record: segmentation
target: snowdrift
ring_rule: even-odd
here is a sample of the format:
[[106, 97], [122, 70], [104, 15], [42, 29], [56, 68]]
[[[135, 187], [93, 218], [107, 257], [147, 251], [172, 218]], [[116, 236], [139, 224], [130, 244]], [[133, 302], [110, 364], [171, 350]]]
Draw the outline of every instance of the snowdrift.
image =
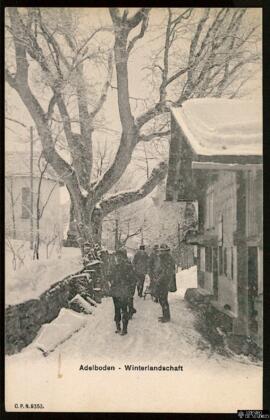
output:
[[57, 318], [48, 324], [44, 324], [41, 328], [40, 332], [38, 336], [34, 341], [31, 346], [38, 349], [42, 351], [45, 356], [50, 352], [52, 352], [57, 346], [65, 341], [69, 338], [76, 332], [77, 332], [86, 325], [87, 321], [85, 316], [73, 311], [69, 309], [62, 308]]
[[27, 250], [29, 254], [25, 259], [25, 265], [17, 271], [13, 271], [11, 267], [11, 254], [6, 249], [6, 273], [5, 284], [6, 288], [5, 297], [5, 302], [6, 306], [19, 304], [27, 301], [31, 299], [36, 299], [53, 284], [68, 276], [69, 274], [77, 272], [82, 269], [80, 250], [76, 248], [63, 248], [63, 254], [61, 259], [57, 258], [36, 260], [34, 262], [31, 258], [31, 250]]

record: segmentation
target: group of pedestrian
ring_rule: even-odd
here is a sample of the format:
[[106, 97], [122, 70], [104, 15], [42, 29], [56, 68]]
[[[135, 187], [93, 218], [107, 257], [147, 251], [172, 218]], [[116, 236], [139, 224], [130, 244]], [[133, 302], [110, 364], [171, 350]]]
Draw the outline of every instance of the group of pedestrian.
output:
[[115, 313], [116, 333], [123, 335], [127, 334], [128, 323], [136, 311], [133, 302], [136, 286], [139, 298], [143, 296], [144, 286], [146, 275], [148, 274], [150, 278], [150, 292], [154, 300], [160, 303], [162, 310], [162, 316], [158, 318], [161, 323], [170, 322], [170, 309], [168, 301], [168, 291], [176, 292], [175, 265], [174, 260], [170, 252], [170, 248], [165, 244], [160, 245], [155, 245], [149, 257], [145, 250], [145, 246], [141, 245], [134, 257], [132, 263], [129, 261], [126, 250], [123, 248], [116, 251], [115, 255], [116, 261], [110, 275], [110, 293], [113, 299]]

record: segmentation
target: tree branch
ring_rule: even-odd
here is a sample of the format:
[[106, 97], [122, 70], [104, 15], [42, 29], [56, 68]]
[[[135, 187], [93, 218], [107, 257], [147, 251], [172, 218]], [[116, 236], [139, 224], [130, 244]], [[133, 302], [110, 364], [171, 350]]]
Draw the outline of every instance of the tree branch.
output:
[[102, 214], [105, 216], [112, 211], [132, 203], [143, 198], [149, 194], [158, 184], [162, 179], [164, 179], [167, 173], [167, 165], [165, 162], [161, 162], [157, 168], [154, 168], [150, 176], [143, 186], [139, 189], [135, 191], [130, 191], [118, 194], [104, 200], [99, 204], [102, 210]]
[[170, 135], [171, 131], [172, 130], [167, 130], [162, 132], [154, 132], [150, 134], [146, 135], [147, 134], [141, 134], [138, 138], [138, 142], [142, 141], [145, 142], [149, 142], [156, 138], [166, 137], [166, 136]]
[[139, 228], [135, 231], [132, 233], [127, 232], [129, 233], [127, 233], [125, 238], [123, 239], [119, 238], [119, 242], [124, 246], [129, 239], [135, 236], [137, 236], [141, 233], [142, 229], [142, 227]]
[[150, 9], [148, 9], [145, 13], [141, 23], [141, 28], [139, 34], [134, 37], [129, 43], [127, 50], [127, 51], [129, 55], [131, 51], [135, 44], [139, 39], [143, 38], [148, 26], [149, 19], [149, 15]]
[[[60, 156], [56, 150], [46, 116], [45, 112], [35, 96], [33, 94], [28, 83], [28, 64], [26, 54], [26, 47], [16, 39], [25, 36], [23, 23], [22, 23], [18, 12], [16, 8], [9, 8], [10, 17], [14, 43], [17, 67], [15, 81], [14, 83], [14, 78], [7, 77], [8, 82], [17, 92], [28, 110], [36, 125], [39, 136], [41, 140], [45, 158], [51, 165], [59, 176], [61, 178], [74, 190], [78, 191], [78, 184], [73, 170], [69, 164]], [[41, 62], [43, 62], [43, 58], [41, 56]], [[9, 75], [9, 71], [5, 74]]]
[[113, 59], [112, 52], [109, 53], [108, 62], [108, 70], [107, 79], [102, 89], [100, 97], [97, 104], [95, 108], [90, 114], [90, 118], [93, 119], [98, 113], [101, 109], [105, 102], [107, 97], [108, 90], [111, 84], [112, 75], [113, 71]]
[[15, 88], [19, 84], [23, 84], [23, 85], [27, 83], [28, 75], [28, 63], [26, 55], [26, 51], [22, 41], [23, 40], [24, 32], [21, 22], [19, 14], [16, 8], [8, 8], [9, 15], [11, 24], [11, 31], [13, 39], [15, 49], [16, 69], [16, 74], [14, 79], [11, 75], [7, 70], [6, 73], [7, 80], [11, 87]]
[[6, 115], [5, 118], [5, 119], [9, 121], [13, 122], [25, 128], [27, 128], [27, 126], [21, 122], [15, 119], [7, 117]]
[[[38, 13], [37, 14], [41, 30], [51, 52], [52, 58], [54, 59], [55, 65], [58, 71], [59, 76], [62, 77], [62, 73], [60, 67], [60, 62], [59, 58], [63, 62], [68, 70], [71, 70], [71, 66], [62, 52], [60, 47], [57, 41], [53, 35], [49, 31], [47, 27], [43, 24], [40, 9], [38, 9]], [[55, 56], [55, 58], [53, 54], [50, 46], [52, 46]]]
[[170, 8], [168, 8], [168, 21], [166, 31], [165, 42], [164, 51], [164, 55], [163, 59], [164, 65], [162, 72], [162, 80], [159, 91], [160, 91], [160, 97], [159, 102], [162, 103], [165, 101], [166, 95], [166, 89], [168, 76], [169, 66], [169, 51], [171, 43], [171, 29], [172, 13]]
[[100, 200], [105, 193], [109, 191], [112, 186], [120, 179], [131, 159], [133, 151], [137, 143], [137, 138], [138, 132], [131, 110], [129, 94], [128, 73], [127, 63], [128, 59], [127, 48], [127, 39], [128, 33], [126, 21], [124, 22], [119, 20], [119, 12], [115, 9], [109, 9], [114, 26], [115, 42], [114, 46], [115, 62], [117, 81], [117, 92], [119, 115], [122, 128], [122, 132], [118, 149], [114, 160], [111, 166], [104, 174], [100, 181], [95, 187], [94, 193], [97, 200]]
[[137, 117], [135, 121], [136, 127], [139, 129], [148, 122], [154, 118], [166, 112], [168, 112], [171, 110], [170, 109], [167, 103], [163, 104], [157, 103], [156, 105], [148, 110], [144, 113]]
[[151, 9], [152, 8], [141, 8], [133, 17], [128, 19], [127, 22], [129, 29], [130, 30], [136, 27], [143, 19], [148, 18], [149, 13]]

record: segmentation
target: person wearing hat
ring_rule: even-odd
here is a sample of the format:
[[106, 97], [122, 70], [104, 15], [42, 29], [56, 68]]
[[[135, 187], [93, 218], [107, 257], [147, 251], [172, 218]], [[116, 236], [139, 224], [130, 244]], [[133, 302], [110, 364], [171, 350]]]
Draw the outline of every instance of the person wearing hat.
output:
[[140, 245], [139, 249], [136, 253], [133, 260], [133, 264], [137, 277], [137, 285], [138, 297], [142, 297], [145, 279], [145, 277], [148, 272], [148, 255], [145, 250], [145, 246], [144, 245]]
[[[122, 335], [126, 335], [129, 318], [129, 314], [128, 305], [129, 305], [134, 283], [136, 282], [136, 277], [132, 265], [127, 258], [127, 254], [125, 249], [120, 249], [116, 251], [116, 263], [112, 271], [110, 278], [110, 293], [113, 299], [115, 314], [114, 318], [116, 325], [116, 333], [120, 333]], [[121, 321], [122, 323], [122, 331], [121, 328]]]
[[154, 245], [153, 249], [149, 257], [148, 271], [150, 279], [150, 285], [151, 295], [155, 302], [159, 301], [158, 300], [156, 295], [156, 291], [157, 277], [160, 266], [159, 249], [159, 245], [157, 244], [155, 245]]
[[170, 309], [168, 301], [168, 293], [170, 288], [170, 284], [175, 274], [175, 262], [170, 252], [170, 249], [167, 244], [162, 244], [160, 247], [160, 265], [158, 273], [157, 290], [157, 294], [160, 304], [162, 308], [162, 317], [159, 317], [159, 321], [164, 323], [170, 321]]

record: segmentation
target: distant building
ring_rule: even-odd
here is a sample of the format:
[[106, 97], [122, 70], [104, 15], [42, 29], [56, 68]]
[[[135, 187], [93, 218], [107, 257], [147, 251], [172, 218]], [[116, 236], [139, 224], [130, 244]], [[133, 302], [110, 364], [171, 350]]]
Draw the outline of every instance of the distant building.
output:
[[171, 137], [169, 167], [166, 190], [167, 200], [184, 201], [198, 201], [199, 228], [197, 233], [189, 232], [186, 239], [187, 243], [197, 245], [198, 268], [198, 290], [201, 294], [211, 296], [211, 304], [217, 313], [217, 319], [234, 335], [248, 337], [260, 347], [262, 346], [263, 247], [262, 221], [263, 213], [262, 178], [262, 123], [261, 108], [259, 104], [237, 100], [204, 98], [186, 101], [181, 108], [171, 110]]
[[[31, 237], [31, 218], [33, 225], [33, 238], [35, 238], [36, 232], [38, 193], [41, 173], [39, 167], [39, 156], [34, 155], [33, 162], [33, 213], [31, 210], [31, 191], [30, 162], [29, 153], [17, 152], [6, 152], [5, 157], [5, 226], [6, 236], [10, 238], [29, 241]], [[57, 234], [62, 239], [63, 231], [63, 227], [60, 197], [60, 189], [62, 184], [57, 175], [49, 165], [48, 166], [43, 176], [40, 189], [39, 204], [39, 208], [43, 213], [40, 219], [40, 233], [41, 239], [48, 240]], [[40, 161], [41, 168], [44, 168], [44, 162]]]

